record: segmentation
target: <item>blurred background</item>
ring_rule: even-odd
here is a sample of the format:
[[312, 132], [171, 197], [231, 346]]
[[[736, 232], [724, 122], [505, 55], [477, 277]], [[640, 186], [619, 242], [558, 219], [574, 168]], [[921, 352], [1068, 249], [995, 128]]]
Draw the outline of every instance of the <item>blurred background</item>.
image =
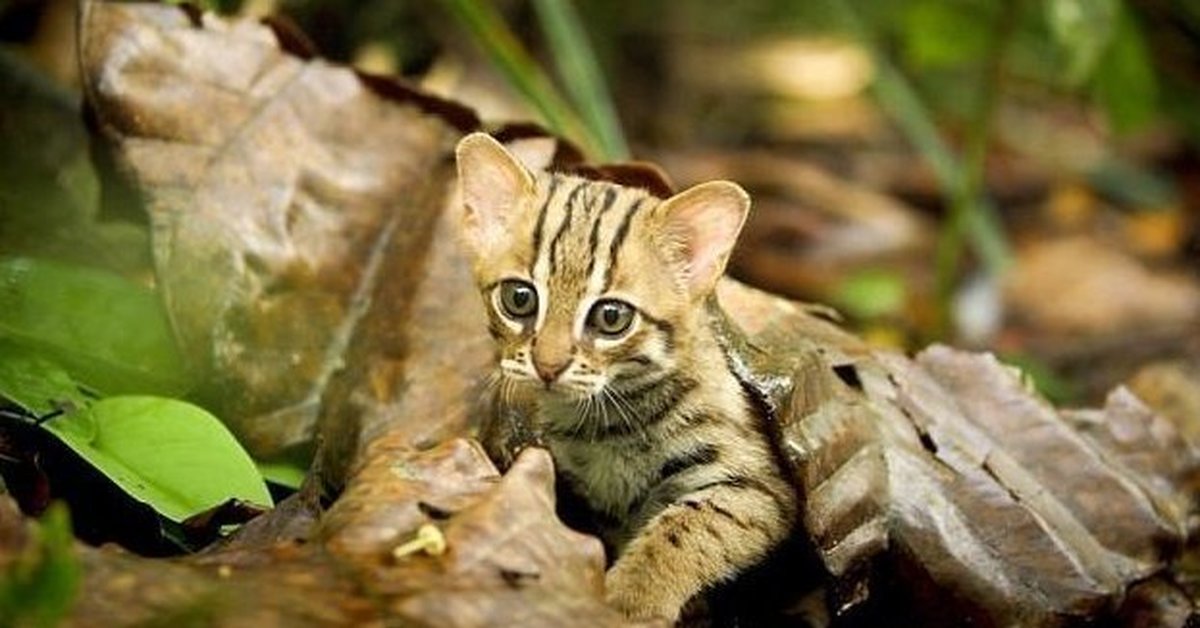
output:
[[[1025, 369], [1042, 392], [1061, 404], [1095, 403], [1116, 382], [1145, 380], [1143, 395], [1193, 394], [1153, 389], [1174, 378], [1196, 382], [1200, 358], [1200, 0], [899, 0], [865, 3], [848, 0], [761, 0], [748, 2], [547, 0], [405, 2], [397, 0], [214, 0], [204, 6], [230, 15], [283, 14], [311, 38], [323, 56], [373, 73], [398, 74], [430, 91], [463, 102], [490, 124], [532, 120], [574, 141], [592, 161], [645, 160], [661, 164], [679, 188], [714, 177], [737, 180], [751, 192], [756, 206], [730, 270], [741, 280], [791, 297], [833, 305], [848, 326], [880, 346], [911, 350], [936, 341], [989, 349]], [[74, 0], [0, 0], [0, 253], [78, 260], [131, 275], [150, 267], [145, 221], [136, 215], [103, 215], [83, 228], [63, 218], [83, 210], [96, 195], [126, 194], [92, 155], [79, 101], [74, 45]]]

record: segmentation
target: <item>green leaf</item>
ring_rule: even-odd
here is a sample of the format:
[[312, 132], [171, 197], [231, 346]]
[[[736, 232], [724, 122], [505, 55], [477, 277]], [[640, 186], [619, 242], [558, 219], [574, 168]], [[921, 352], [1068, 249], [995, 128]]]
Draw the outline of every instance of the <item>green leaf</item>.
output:
[[[234, 498], [266, 506], [273, 505], [269, 493], [253, 462], [222, 423], [203, 409], [178, 400], [143, 396], [109, 397], [93, 404], [89, 410], [70, 414], [44, 423], [44, 427], [134, 498], [146, 503], [169, 520], [179, 522]], [[95, 423], [88, 436], [78, 423], [89, 419]]]
[[1078, 401], [1079, 392], [1076, 386], [1057, 373], [1045, 362], [1031, 355], [1015, 353], [1000, 356], [1003, 361], [1020, 369], [1024, 378], [1041, 394], [1051, 401], [1058, 405], [1070, 404]]
[[868, 319], [899, 314], [903, 308], [906, 300], [907, 288], [903, 277], [892, 271], [881, 269], [865, 269], [846, 278], [839, 285], [832, 299], [836, 306], [852, 316], [861, 319]]
[[539, 112], [545, 124], [552, 130], [578, 143], [592, 156], [604, 156], [604, 151], [597, 139], [560, 94], [545, 72], [505, 22], [498, 8], [487, 0], [440, 0], [442, 4], [479, 45], [486, 57], [516, 91]]
[[1158, 102], [1158, 82], [1146, 44], [1138, 24], [1126, 10], [1118, 10], [1113, 41], [1099, 62], [1092, 84], [1094, 97], [1103, 107], [1113, 129], [1119, 133], [1130, 132], [1143, 126], [1155, 116]]
[[958, 2], [947, 2], [943, 0], [923, 0], [916, 3], [903, 13], [903, 28], [902, 33], [905, 58], [912, 67], [919, 69], [952, 69], [979, 62], [987, 55], [991, 22], [987, 15], [981, 15], [983, 8], [976, 3]]
[[534, 5], [543, 31], [552, 50], [552, 57], [557, 67], [559, 76], [582, 115], [592, 134], [599, 141], [603, 159], [608, 160], [628, 159], [629, 152], [602, 72], [596, 59], [584, 28], [570, 0], [534, 0]]
[[298, 491], [307, 474], [307, 470], [298, 466], [284, 462], [270, 462], [258, 461], [256, 463], [259, 471], [266, 481]]
[[78, 409], [86, 407], [91, 401], [80, 389], [79, 385], [56, 363], [43, 359], [26, 348], [0, 340], [0, 397], [20, 407], [32, 415], [41, 416], [72, 407]]
[[176, 395], [188, 389], [188, 377], [165, 313], [154, 291], [113, 274], [88, 268], [29, 258], [0, 258], [0, 337], [31, 349], [38, 355], [61, 364], [80, 383], [105, 393], [150, 393]]
[[1067, 56], [1066, 79], [1068, 85], [1079, 86], [1089, 78], [1111, 41], [1119, 10], [1118, 0], [1049, 0], [1044, 6], [1046, 20], [1057, 44], [1065, 51]]
[[22, 551], [0, 574], [0, 621], [3, 625], [49, 627], [59, 625], [70, 611], [77, 594], [82, 576], [82, 570], [74, 551], [69, 515], [62, 503], [55, 503], [46, 511], [38, 525], [31, 530], [31, 538]]

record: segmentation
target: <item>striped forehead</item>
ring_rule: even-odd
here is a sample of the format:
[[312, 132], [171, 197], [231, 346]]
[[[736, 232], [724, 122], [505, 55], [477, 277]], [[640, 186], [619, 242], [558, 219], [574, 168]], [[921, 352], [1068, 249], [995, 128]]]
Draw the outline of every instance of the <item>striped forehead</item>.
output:
[[539, 177], [537, 182], [538, 198], [535, 206], [538, 210], [532, 238], [533, 262], [530, 273], [534, 280], [550, 289], [551, 307], [572, 307], [585, 295], [597, 295], [607, 290], [634, 217], [656, 201], [647, 192], [606, 182], [589, 180], [571, 176], [547, 173]]

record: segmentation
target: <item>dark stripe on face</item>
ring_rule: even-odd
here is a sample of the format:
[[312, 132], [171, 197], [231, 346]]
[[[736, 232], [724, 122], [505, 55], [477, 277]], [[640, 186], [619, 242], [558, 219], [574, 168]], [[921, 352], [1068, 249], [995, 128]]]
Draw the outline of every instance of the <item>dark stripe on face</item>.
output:
[[602, 291], [607, 291], [612, 283], [612, 277], [619, 251], [623, 244], [628, 234], [632, 218], [640, 208], [645, 200], [645, 197], [639, 199], [631, 205], [621, 222], [610, 245], [608, 265], [605, 271], [605, 276]]
[[715, 445], [708, 443], [666, 461], [661, 467], [658, 474], [659, 480], [662, 481], [694, 467], [706, 465], [716, 462], [719, 456], [719, 448]]
[[599, 241], [599, 234], [602, 221], [604, 215], [613, 205], [617, 196], [617, 192], [615, 188], [610, 187], [604, 191], [604, 200], [601, 208], [593, 219], [592, 227], [589, 240], [589, 245], [588, 264], [587, 271], [584, 276], [589, 279], [594, 271], [596, 256], [596, 251]]
[[573, 217], [577, 198], [580, 192], [588, 187], [590, 182], [585, 180], [577, 183], [575, 187], [571, 190], [565, 202], [565, 208], [566, 214], [550, 244], [550, 252], [549, 271], [551, 275], [555, 274], [557, 269], [557, 260], [560, 242], [565, 235], [573, 221]]
[[536, 263], [543, 235], [544, 225], [549, 206], [556, 192], [559, 182], [558, 177], [551, 177], [548, 192], [543, 204], [539, 210], [538, 216], [532, 242], [533, 249], [531, 257], [532, 262], [529, 271], [532, 276], [533, 271], [532, 264]]
[[674, 337], [675, 333], [674, 325], [668, 321], [654, 317], [639, 309], [639, 315], [660, 331], [665, 337], [666, 352], [670, 353], [674, 351], [675, 345]]

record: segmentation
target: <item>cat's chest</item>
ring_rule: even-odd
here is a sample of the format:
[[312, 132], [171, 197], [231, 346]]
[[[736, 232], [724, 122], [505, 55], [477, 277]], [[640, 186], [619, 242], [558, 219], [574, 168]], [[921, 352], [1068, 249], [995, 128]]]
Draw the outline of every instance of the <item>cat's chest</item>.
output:
[[657, 449], [653, 444], [633, 439], [615, 439], [611, 442], [601, 443], [569, 440], [548, 442], [549, 447], [560, 472], [569, 477], [571, 482], [593, 509], [619, 517], [628, 513], [632, 505], [644, 499], [646, 493], [657, 480], [662, 461]]

